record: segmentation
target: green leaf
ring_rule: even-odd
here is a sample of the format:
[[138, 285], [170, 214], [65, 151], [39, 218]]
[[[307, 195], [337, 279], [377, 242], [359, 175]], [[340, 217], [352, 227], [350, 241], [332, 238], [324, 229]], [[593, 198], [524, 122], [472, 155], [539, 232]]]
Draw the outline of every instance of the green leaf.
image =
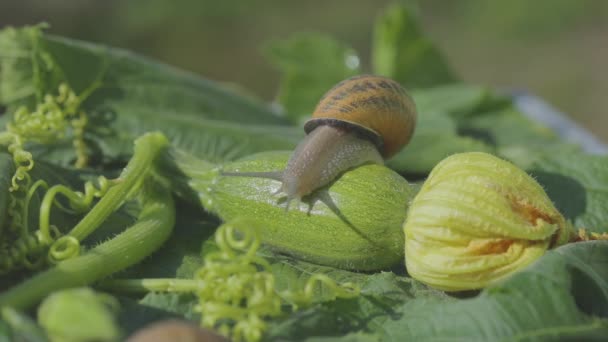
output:
[[[303, 290], [309, 278], [315, 274], [323, 274], [328, 276], [339, 284], [346, 283], [361, 284], [365, 282], [367, 275], [363, 274], [305, 262], [291, 257], [274, 254], [269, 250], [264, 250], [257, 253], [265, 257], [271, 264], [271, 270], [275, 277], [276, 284], [275, 285], [276, 289], [280, 291], [285, 290]], [[321, 284], [314, 289], [313, 298], [313, 302], [322, 302], [333, 296], [333, 291], [327, 289], [327, 287]]]
[[409, 9], [401, 5], [392, 5], [379, 17], [375, 24], [372, 54], [372, 61], [374, 73], [392, 78], [409, 88], [420, 88], [429, 87], [441, 84], [454, 82], [456, 79], [443, 57], [433, 43], [423, 35], [413, 15]]
[[[9, 56], [0, 56], [0, 65], [4, 65], [0, 74], [0, 84], [6, 88], [0, 96], [0, 104], [7, 104], [10, 112], [17, 105], [27, 101], [32, 107], [36, 100], [35, 94], [55, 93], [60, 80], [65, 81], [79, 94], [94, 91], [82, 104], [89, 116], [89, 122], [85, 134], [89, 146], [94, 152], [93, 161], [102, 157], [124, 159], [132, 153], [132, 140], [142, 133], [154, 130], [163, 131], [175, 144], [200, 156], [214, 160], [228, 160], [259, 151], [293, 147], [303, 134], [302, 130], [284, 126], [285, 120], [272, 113], [269, 107], [249, 96], [245, 96], [217, 83], [165, 65], [160, 64], [122, 50], [53, 36], [42, 35], [38, 27], [17, 30], [9, 29], [0, 31], [0, 46], [18, 46], [23, 55], [19, 55], [18, 64]], [[57, 152], [52, 148], [44, 150], [44, 155], [68, 159], [65, 152]], [[41, 70], [48, 70], [61, 76], [42, 78]], [[68, 146], [57, 146], [57, 150], [64, 151]]]
[[497, 95], [488, 88], [464, 83], [453, 83], [455, 84], [439, 85], [431, 88], [421, 89], [414, 89], [411, 93], [419, 113], [436, 112], [446, 113], [457, 120], [493, 110], [497, 110], [501, 108], [508, 107], [511, 103], [510, 98]]
[[549, 144], [553, 144], [560, 143], [559, 137], [550, 129], [526, 117], [520, 112], [511, 107], [501, 110], [486, 112], [467, 118], [463, 118], [458, 121], [458, 129], [461, 134], [473, 137], [482, 140], [488, 144], [499, 148], [503, 148], [507, 146], [523, 146], [528, 149], [541, 148]]
[[[211, 120], [186, 116], [167, 116], [162, 111], [153, 108], [143, 109], [137, 104], [120, 103], [113, 107], [120, 112], [130, 114], [117, 117], [115, 124], [117, 128], [117, 140], [105, 138], [96, 140], [105, 155], [126, 156], [132, 154], [132, 137], [147, 132], [159, 129], [172, 141], [172, 145], [187, 151], [198, 157], [211, 161], [218, 162], [229, 161], [261, 151], [293, 149], [304, 135], [303, 129], [288, 126], [268, 125], [246, 125], [225, 121]], [[119, 132], [130, 132], [128, 136]]]
[[492, 148], [481, 141], [470, 137], [459, 136], [457, 131], [456, 122], [449, 116], [440, 112], [428, 111], [430, 112], [421, 112], [418, 118], [417, 126], [411, 142], [393, 158], [387, 162], [388, 166], [400, 172], [404, 172], [410, 174], [425, 175], [441, 160], [450, 155], [455, 153], [476, 151], [491, 152]]
[[566, 150], [556, 150], [551, 153], [541, 154], [527, 169], [545, 189], [549, 196], [556, 205], [557, 209], [568, 219], [572, 220], [576, 228], [586, 228], [592, 232], [603, 233], [608, 233], [608, 158], [601, 156], [592, 156]]
[[183, 319], [183, 315], [178, 314], [154, 307], [154, 305], [143, 304], [133, 299], [124, 297], [118, 297], [120, 304], [120, 309], [117, 315], [117, 320], [125, 336], [129, 336], [138, 330], [153, 322], [161, 320], [172, 319]]
[[[183, 115], [190, 112], [199, 117], [246, 123], [282, 123], [281, 119], [274, 115], [262, 104], [248, 97], [238, 96], [228, 88], [172, 67], [151, 61], [145, 58], [123, 50], [49, 35], [42, 35], [39, 27], [29, 27], [22, 29], [5, 29], [0, 32], [0, 46], [17, 47], [11, 51], [15, 56], [0, 55], [0, 61], [8, 63], [18, 58], [20, 68], [3, 68], [1, 83], [12, 89], [16, 83], [26, 83], [34, 86], [36, 91], [43, 94], [55, 91], [60, 77], [55, 77], [55, 82], [41, 82], [39, 72], [44, 67], [60, 74], [64, 80], [78, 93], [86, 90], [97, 80], [101, 81], [100, 88], [97, 92], [97, 105], [107, 105], [110, 109], [112, 104], [125, 99], [137, 102], [142, 106], [164, 109], [167, 115]], [[11, 104], [13, 96], [1, 96], [2, 103]]]
[[40, 101], [49, 88], [56, 89], [59, 82], [64, 76], [51, 56], [44, 50], [41, 30], [45, 25], [40, 25], [18, 29], [8, 27], [0, 32], [0, 104], [25, 105], [33, 106], [36, 101]]
[[[340, 336], [344, 334], [370, 330], [374, 326], [378, 326], [394, 314], [394, 309], [406, 301], [416, 298], [435, 298], [439, 300], [452, 301], [443, 292], [432, 289], [410, 278], [397, 275], [392, 272], [383, 272], [372, 274], [357, 273], [309, 263], [285, 256], [277, 255], [268, 250], [259, 251], [262, 256], [271, 262], [272, 271], [276, 281], [276, 289], [280, 291], [286, 289], [295, 290], [302, 289], [307, 280], [314, 274], [324, 274], [331, 278], [339, 284], [348, 282], [359, 286], [361, 290], [361, 296], [353, 299], [332, 300], [326, 288], [322, 286], [316, 288], [314, 292], [313, 301], [320, 304], [308, 309], [296, 312], [285, 318], [271, 324], [268, 339], [303, 340], [312, 336]], [[400, 265], [395, 268], [402, 269], [404, 265]]]
[[608, 274], [607, 270], [608, 250], [608, 242], [587, 242], [567, 245], [549, 252], [530, 267], [516, 274], [499, 285], [484, 290], [479, 296], [450, 303], [440, 303], [434, 300], [418, 299], [403, 304], [399, 309], [400, 318], [386, 321], [378, 331], [383, 334], [383, 340], [390, 341], [462, 340], [473, 341], [506, 340], [553, 340], [558, 339], [581, 340], [603, 340], [608, 332], [608, 322], [606, 309], [608, 305]]
[[305, 119], [310, 117], [322, 95], [336, 84], [341, 81], [360, 72], [360, 60], [354, 50], [326, 35], [315, 33], [300, 33], [287, 40], [273, 42], [267, 45], [264, 50], [265, 54], [270, 61], [278, 67], [283, 74], [278, 97], [279, 103], [283, 106], [288, 117], [295, 123], [299, 123]]
[[197, 298], [194, 294], [170, 293], [148, 293], [144, 298], [139, 301], [139, 303], [150, 307], [159, 309], [169, 313], [176, 314], [190, 320], [197, 320], [200, 318], [200, 314], [194, 309], [198, 303]]

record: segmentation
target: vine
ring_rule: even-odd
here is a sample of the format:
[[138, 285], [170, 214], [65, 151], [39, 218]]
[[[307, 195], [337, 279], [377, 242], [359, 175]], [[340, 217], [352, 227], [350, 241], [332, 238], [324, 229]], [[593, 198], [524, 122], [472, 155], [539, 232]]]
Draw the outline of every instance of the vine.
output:
[[[88, 161], [87, 148], [84, 138], [86, 125], [88, 121], [86, 113], [80, 109], [81, 103], [99, 86], [97, 81], [80, 96], [76, 95], [66, 83], [59, 84], [57, 95], [46, 94], [33, 111], [24, 106], [17, 109], [7, 125], [5, 131], [0, 133], [0, 144], [6, 146], [15, 166], [15, 171], [11, 179], [8, 209], [7, 211], [10, 221], [7, 231], [0, 241], [0, 275], [21, 267], [29, 269], [38, 268], [46, 263], [44, 253], [50, 248], [48, 259], [54, 262], [77, 255], [79, 250], [78, 241], [62, 236], [62, 232], [56, 227], [50, 224], [51, 205], [67, 211], [56, 199], [57, 194], [67, 197], [72, 211], [83, 212], [90, 208], [94, 198], [101, 198], [113, 184], [103, 177], [99, 177], [97, 187], [91, 181], [86, 183], [84, 193], [74, 191], [62, 185], [49, 186], [45, 181], [39, 180], [33, 183], [30, 173], [34, 166], [33, 154], [26, 149], [26, 143], [53, 144], [66, 139], [70, 131], [76, 156], [75, 167], [80, 168], [85, 167]], [[45, 191], [39, 217], [40, 222], [37, 230], [31, 230], [29, 222], [29, 210], [31, 201], [40, 190]]]
[[106, 281], [100, 284], [102, 288], [119, 292], [148, 291], [195, 293], [198, 298], [197, 310], [201, 312], [201, 326], [213, 329], [234, 341], [260, 341], [267, 327], [266, 319], [283, 315], [283, 304], [290, 306], [292, 311], [311, 306], [314, 302], [314, 290], [319, 284], [324, 285], [332, 299], [358, 297], [360, 289], [352, 283], [339, 284], [324, 274], [315, 274], [308, 279], [302, 290], [286, 290], [277, 292], [275, 288], [275, 277], [267, 260], [257, 254], [261, 241], [255, 229], [247, 222], [238, 220], [221, 225], [215, 233], [215, 241], [219, 250], [208, 254], [204, 257], [204, 266], [195, 272], [193, 279], [118, 279]]

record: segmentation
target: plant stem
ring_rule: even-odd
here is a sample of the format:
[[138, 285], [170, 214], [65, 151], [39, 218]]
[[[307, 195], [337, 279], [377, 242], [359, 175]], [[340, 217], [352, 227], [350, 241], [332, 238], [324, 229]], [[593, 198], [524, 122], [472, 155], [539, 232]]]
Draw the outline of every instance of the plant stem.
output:
[[157, 184], [146, 184], [142, 208], [137, 222], [126, 230], [114, 238], [94, 248], [84, 255], [67, 260], [46, 271], [40, 273], [0, 295], [0, 308], [9, 306], [18, 309], [26, 309], [37, 303], [52, 292], [62, 289], [87, 285], [134, 264], [140, 261], [161, 246], [171, 233], [175, 220], [175, 208], [171, 194], [168, 189]]
[[95, 286], [104, 290], [115, 292], [126, 293], [164, 292], [195, 292], [200, 287], [201, 282], [197, 280], [191, 279], [161, 278], [151, 278], [147, 279], [112, 279], [101, 282]]
[[81, 241], [94, 231], [113, 212], [138, 191], [146, 174], [154, 169], [153, 165], [163, 150], [167, 147], [168, 143], [167, 139], [160, 133], [150, 133], [142, 136], [135, 141], [134, 155], [125, 168], [118, 179], [119, 184], [112, 187], [92, 209], [73, 229], [69, 234], [70, 235]]

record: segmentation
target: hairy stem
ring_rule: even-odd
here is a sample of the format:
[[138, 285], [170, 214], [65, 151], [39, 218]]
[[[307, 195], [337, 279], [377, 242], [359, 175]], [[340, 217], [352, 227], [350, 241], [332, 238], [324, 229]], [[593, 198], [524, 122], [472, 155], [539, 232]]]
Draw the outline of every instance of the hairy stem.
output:
[[135, 224], [114, 238], [94, 248], [84, 255], [67, 260], [46, 271], [40, 273], [0, 295], [0, 308], [9, 306], [18, 309], [25, 309], [34, 305], [52, 292], [62, 289], [87, 285], [92, 283], [120, 270], [137, 263], [160, 247], [169, 236], [174, 225], [175, 217], [175, 208], [171, 194], [168, 189], [157, 184], [147, 184], [142, 199], [142, 210]]
[[103, 281], [96, 285], [96, 287], [107, 291], [123, 293], [135, 293], [158, 292], [195, 292], [201, 285], [201, 281], [192, 279], [159, 278], [151, 278], [147, 279], [112, 279]]
[[162, 152], [167, 147], [168, 142], [162, 134], [158, 133], [151, 133], [138, 138], [135, 142], [134, 154], [119, 178], [117, 179], [118, 184], [109, 189], [105, 195], [93, 208], [73, 229], [69, 234], [70, 235], [81, 241], [94, 231], [98, 226], [106, 220], [108, 216], [134, 195], [139, 189], [146, 174], [152, 170], [155, 162]]

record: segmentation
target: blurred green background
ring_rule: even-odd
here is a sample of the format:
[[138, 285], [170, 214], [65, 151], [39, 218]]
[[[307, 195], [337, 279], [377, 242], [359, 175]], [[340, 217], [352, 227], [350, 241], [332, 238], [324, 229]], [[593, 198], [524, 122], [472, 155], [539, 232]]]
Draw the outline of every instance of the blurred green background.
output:
[[[274, 39], [283, 39], [298, 31], [318, 31], [330, 34], [359, 51], [364, 68], [369, 66], [369, 52], [374, 19], [381, 9], [395, 0], [337, 0], [333, 1], [239, 0], [127, 0], [0, 0], [0, 26], [33, 24], [44, 21], [50, 24], [50, 33], [126, 48], [219, 81], [235, 82], [266, 99], [272, 99], [277, 89], [279, 75], [259, 52], [264, 43]], [[458, 75], [466, 81], [507, 89], [530, 90], [568, 114], [603, 140], [608, 142], [608, 115], [606, 111], [608, 88], [608, 0], [521, 0], [499, 1], [469, 0], [452, 1], [434, 0], [409, 1], [417, 8], [422, 26], [443, 52]]]

